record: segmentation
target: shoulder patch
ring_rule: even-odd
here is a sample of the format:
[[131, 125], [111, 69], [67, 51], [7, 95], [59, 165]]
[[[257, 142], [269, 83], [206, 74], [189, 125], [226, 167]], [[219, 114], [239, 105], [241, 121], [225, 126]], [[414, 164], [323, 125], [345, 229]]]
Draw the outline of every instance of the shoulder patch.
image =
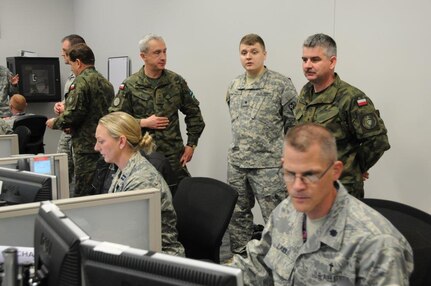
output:
[[120, 103], [120, 99], [118, 96], [114, 98], [113, 104], [116, 108]]
[[377, 118], [375, 114], [373, 113], [369, 113], [371, 114], [367, 114], [362, 117], [361, 122], [362, 127], [368, 130], [374, 129], [376, 127], [377, 123]]
[[70, 91], [75, 89], [75, 84], [71, 84], [69, 88], [69, 92]]
[[125, 86], [126, 85], [122, 84], [119, 86], [119, 90], [124, 90]]

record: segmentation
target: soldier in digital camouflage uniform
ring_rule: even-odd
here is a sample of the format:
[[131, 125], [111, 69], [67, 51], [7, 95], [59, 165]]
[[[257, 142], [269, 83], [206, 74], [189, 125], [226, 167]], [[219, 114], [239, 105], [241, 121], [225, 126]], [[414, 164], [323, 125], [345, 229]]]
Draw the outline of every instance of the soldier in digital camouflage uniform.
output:
[[172, 197], [168, 185], [160, 174], [149, 161], [140, 154], [139, 150], [145, 146], [145, 139], [141, 134], [139, 125], [133, 117], [123, 112], [115, 112], [102, 117], [96, 130], [96, 142], [95, 149], [103, 155], [105, 162], [117, 165], [118, 169], [114, 176], [108, 192], [122, 192], [150, 188], [155, 188], [161, 191], [161, 213], [162, 251], [170, 255], [185, 256], [185, 252], [181, 243], [177, 240], [178, 234], [176, 228], [176, 214], [172, 204]]
[[250, 241], [247, 246], [248, 259], [238, 255], [234, 256], [233, 265], [243, 270], [245, 285], [293, 285], [297, 286], [320, 285], [409, 285], [409, 277], [413, 270], [413, 252], [408, 242], [389, 221], [376, 211], [347, 193], [346, 189], [337, 180], [342, 173], [343, 163], [337, 159], [337, 152], [335, 139], [331, 132], [320, 125], [311, 123], [290, 128], [285, 140], [283, 170], [289, 196], [272, 213], [259, 241], [255, 240]]
[[283, 135], [294, 123], [293, 110], [295, 106], [297, 93], [290, 79], [276, 72], [267, 69], [264, 65], [266, 57], [265, 43], [259, 35], [250, 34], [243, 37], [240, 42], [240, 60], [246, 72], [233, 80], [228, 89], [226, 99], [230, 112], [232, 128], [232, 142], [228, 152], [228, 183], [238, 191], [239, 197], [229, 227], [231, 249], [233, 253], [245, 253], [245, 245], [253, 236], [253, 215], [251, 211], [257, 198], [263, 217], [266, 222], [272, 210], [285, 198], [286, 194], [281, 172], [281, 163]]
[[340, 180], [351, 195], [360, 198], [364, 197], [364, 180], [368, 179], [368, 171], [390, 147], [384, 123], [372, 102], [363, 92], [345, 82], [334, 72], [337, 59], [336, 42], [330, 37], [323, 34], [311, 35], [303, 44], [303, 67], [304, 73], [309, 82], [303, 88], [298, 99], [298, 103], [295, 110], [296, 119], [298, 123], [311, 122], [319, 123], [332, 131], [337, 140], [338, 157], [345, 165], [343, 173]]
[[75, 80], [70, 87], [67, 99], [65, 103], [65, 110], [56, 118], [52, 118], [47, 121], [47, 126], [54, 129], [70, 130], [72, 138], [72, 144], [75, 167], [75, 196], [80, 196], [89, 195], [87, 191], [93, 179], [97, 161], [100, 156], [94, 149], [96, 141], [94, 136], [97, 124], [99, 119], [108, 112], [108, 109], [114, 95], [114, 91], [111, 83], [95, 70], [94, 66], [95, 58], [91, 49], [85, 44], [76, 44], [68, 52], [70, 63], [72, 70], [76, 76]]
[[12, 76], [14, 75], [5, 67], [0, 65], [0, 117], [5, 117], [10, 116], [9, 102], [9, 98], [14, 94], [19, 92], [18, 87], [19, 75]]
[[0, 118], [0, 135], [11, 134], [13, 133], [13, 131], [9, 123], [3, 119]]
[[[138, 119], [142, 128], [142, 133], [149, 132], [155, 141], [158, 151], [164, 154], [168, 159], [179, 181], [189, 175], [185, 164], [191, 160], [205, 125], [199, 107], [199, 103], [183, 78], [179, 75], [165, 68], [166, 62], [166, 46], [164, 40], [160, 36], [149, 34], [139, 41], [140, 55], [145, 64], [139, 71], [128, 78], [121, 84], [118, 92], [111, 106], [109, 111], [124, 111]], [[188, 138], [185, 147], [181, 135], [179, 121], [178, 110], [185, 114], [185, 120]]]

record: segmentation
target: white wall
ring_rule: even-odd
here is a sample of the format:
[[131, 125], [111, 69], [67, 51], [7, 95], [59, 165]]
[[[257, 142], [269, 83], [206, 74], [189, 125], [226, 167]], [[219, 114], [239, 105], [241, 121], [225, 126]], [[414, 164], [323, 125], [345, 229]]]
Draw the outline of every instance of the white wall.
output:
[[[401, 0], [366, 0], [362, 1], [346, 0], [284, 0], [260, 1], [255, 0], [215, 1], [189, 0], [128, 0], [109, 2], [98, 0], [58, 1], [54, 0], [26, 1], [2, 0], [0, 8], [0, 44], [1, 62], [18, 48], [41, 49], [47, 57], [58, 54], [60, 37], [73, 32], [83, 35], [96, 54], [96, 67], [106, 75], [108, 57], [128, 55], [132, 60], [132, 72], [138, 71], [142, 63], [138, 55], [137, 41], [144, 35], [150, 32], [160, 34], [165, 38], [168, 49], [168, 67], [185, 77], [200, 102], [204, 118], [207, 124], [192, 162], [189, 167], [193, 176], [208, 176], [226, 180], [226, 152], [231, 139], [229, 115], [224, 100], [227, 85], [236, 75], [243, 72], [239, 62], [238, 43], [243, 35], [251, 32], [260, 34], [266, 42], [268, 53], [267, 66], [291, 77], [298, 91], [306, 82], [301, 70], [302, 41], [311, 34], [321, 32], [334, 36], [339, 49], [337, 71], [343, 79], [363, 90], [369, 95], [379, 109], [389, 131], [389, 137], [392, 147], [370, 171], [370, 180], [366, 182], [366, 195], [404, 202], [431, 213], [431, 195], [427, 189], [430, 185], [431, 175], [430, 151], [427, 142], [431, 135], [430, 128], [426, 123], [427, 106], [431, 106], [431, 98], [426, 84], [427, 68], [425, 52], [431, 50], [431, 37], [427, 28], [431, 26], [431, 20], [427, 14], [431, 7], [431, 1], [419, 0], [408, 2]], [[4, 5], [15, 10], [24, 9], [39, 16], [27, 15], [35, 29], [42, 33], [28, 32], [28, 24], [12, 25], [13, 17], [4, 11]], [[36, 35], [42, 36], [42, 41], [35, 43]]]
[[[0, 0], [0, 64], [6, 67], [6, 57], [18, 56], [18, 50], [27, 50], [37, 52], [38, 56], [47, 57], [59, 57], [61, 45], [60, 41], [66, 35], [74, 32], [73, 1], [65, 0], [39, 0], [35, 1], [19, 0]], [[50, 117], [54, 116], [53, 109], [54, 103], [28, 103], [28, 112], [42, 114]], [[51, 130], [47, 128], [45, 135], [45, 148], [46, 152], [55, 152], [60, 132]], [[63, 80], [67, 77], [68, 69], [60, 58], [60, 66]]]

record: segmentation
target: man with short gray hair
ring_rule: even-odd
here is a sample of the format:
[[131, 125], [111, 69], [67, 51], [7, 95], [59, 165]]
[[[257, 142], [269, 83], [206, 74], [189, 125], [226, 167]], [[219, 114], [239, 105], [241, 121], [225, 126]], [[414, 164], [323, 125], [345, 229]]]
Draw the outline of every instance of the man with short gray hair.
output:
[[338, 157], [345, 165], [340, 180], [351, 195], [360, 198], [364, 198], [364, 182], [369, 176], [369, 170], [390, 147], [386, 128], [378, 110], [376, 110], [370, 98], [357, 88], [341, 80], [335, 69], [337, 61], [337, 47], [335, 42], [330, 36], [323, 34], [316, 34], [307, 38], [303, 45], [302, 63], [304, 75], [309, 81], [303, 88], [298, 98], [298, 103], [295, 110], [296, 119], [298, 123], [313, 122], [318, 123], [328, 128], [334, 135], [337, 141]]
[[247, 258], [238, 255], [234, 256], [233, 265], [243, 270], [245, 284], [250, 285], [379, 285], [409, 285], [409, 277], [413, 270], [413, 252], [408, 242], [396, 228], [378, 212], [347, 193], [345, 187], [338, 181], [343, 170], [343, 163], [337, 159], [337, 151], [335, 138], [328, 129], [318, 124], [307, 123], [295, 126], [288, 131], [284, 141], [283, 162], [284, 178], [289, 195], [272, 213], [259, 241], [253, 240], [247, 244]]
[[[162, 37], [153, 34], [149, 34], [139, 41], [140, 56], [145, 64], [139, 71], [123, 81], [116, 96], [111, 104], [110, 111], [123, 111], [135, 117], [140, 123], [142, 134], [148, 133], [153, 137], [158, 151], [164, 154], [169, 161], [179, 183], [185, 177], [190, 176], [186, 165], [192, 158], [199, 139], [205, 126], [200, 110], [198, 101], [184, 79], [179, 75], [165, 68], [167, 60], [167, 50], [166, 45]], [[184, 114], [188, 140], [184, 146], [180, 130], [178, 109]]]

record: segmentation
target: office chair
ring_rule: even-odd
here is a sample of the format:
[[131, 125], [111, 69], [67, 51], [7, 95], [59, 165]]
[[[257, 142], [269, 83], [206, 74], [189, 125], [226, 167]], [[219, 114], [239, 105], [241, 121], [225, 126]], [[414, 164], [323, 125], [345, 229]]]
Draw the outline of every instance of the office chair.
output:
[[44, 142], [43, 144], [44, 134], [46, 129], [46, 125], [47, 117], [43, 115], [22, 115], [15, 119], [13, 129], [14, 130], [19, 126], [25, 126], [29, 128], [31, 132], [30, 137], [26, 145], [25, 153], [32, 154], [44, 153]]
[[180, 182], [177, 188], [173, 201], [174, 208], [177, 214], [177, 228], [179, 236], [178, 238], [185, 248], [186, 257], [195, 259], [208, 260], [216, 263], [220, 263], [220, 248], [223, 236], [229, 224], [238, 196], [237, 191], [227, 184], [212, 178], [198, 177], [187, 177]]
[[14, 130], [13, 132], [18, 135], [19, 154], [26, 154], [26, 146], [30, 138], [31, 134], [31, 132], [29, 128], [25, 126], [21, 125], [23, 126], [17, 126]]
[[364, 198], [362, 201], [380, 213], [385, 217], [400, 231], [410, 244], [413, 250], [414, 260], [414, 270], [410, 278], [410, 286], [431, 285], [431, 215], [413, 207], [400, 203], [392, 201], [380, 199]]

